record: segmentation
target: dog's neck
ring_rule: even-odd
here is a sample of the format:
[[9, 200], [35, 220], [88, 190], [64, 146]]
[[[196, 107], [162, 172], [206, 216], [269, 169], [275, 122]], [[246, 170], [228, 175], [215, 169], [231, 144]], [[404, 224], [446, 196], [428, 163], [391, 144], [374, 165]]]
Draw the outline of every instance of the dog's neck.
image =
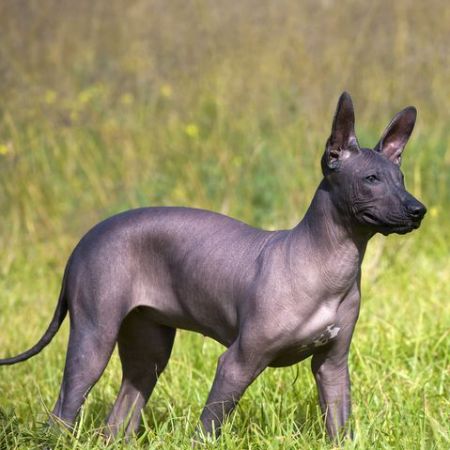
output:
[[345, 284], [347, 279], [351, 282], [359, 271], [368, 241], [372, 235], [363, 229], [339, 210], [333, 201], [325, 178], [319, 186], [303, 219], [291, 232], [291, 252], [306, 251], [306, 257], [314, 264], [322, 268], [326, 275], [338, 285]]

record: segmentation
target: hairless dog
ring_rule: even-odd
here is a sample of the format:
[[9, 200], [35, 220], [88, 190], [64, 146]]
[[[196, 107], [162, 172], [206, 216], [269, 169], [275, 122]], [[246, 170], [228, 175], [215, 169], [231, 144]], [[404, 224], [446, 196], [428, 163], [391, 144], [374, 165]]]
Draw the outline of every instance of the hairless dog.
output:
[[155, 207], [132, 210], [114, 216], [96, 225], [79, 242], [68, 261], [56, 310], [47, 331], [35, 346], [18, 356], [0, 360], [1, 365], [21, 362], [40, 352], [53, 339], [68, 311], [70, 315], [70, 334], [62, 386], [52, 415], [71, 427], [87, 394], [102, 374], [117, 342], [123, 373], [120, 391], [108, 419], [107, 432], [114, 435], [121, 429], [130, 434], [137, 430], [144, 407], [169, 359], [177, 328], [195, 331], [215, 339], [228, 348], [219, 359], [214, 381], [201, 416], [201, 432], [218, 436], [225, 417], [231, 412], [246, 389], [265, 368], [291, 365], [312, 356], [311, 364], [328, 433], [331, 438], [351, 433], [346, 425], [351, 409], [348, 358], [350, 343], [359, 312], [361, 264], [368, 240], [375, 234], [406, 233], [419, 227], [427, 208], [405, 190], [400, 164], [403, 151], [415, 124], [417, 109], [408, 106], [394, 117], [373, 149], [361, 148], [355, 135], [353, 105], [350, 95], [344, 92], [339, 99], [331, 130], [321, 162], [323, 178], [303, 219], [291, 230], [267, 231], [255, 228], [226, 216], [204, 210], [176, 207]]

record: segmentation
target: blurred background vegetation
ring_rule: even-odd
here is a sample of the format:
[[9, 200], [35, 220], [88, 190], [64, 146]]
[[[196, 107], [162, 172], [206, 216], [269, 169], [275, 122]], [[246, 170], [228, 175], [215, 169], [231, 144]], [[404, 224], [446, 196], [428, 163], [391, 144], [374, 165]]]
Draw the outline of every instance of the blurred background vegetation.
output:
[[49, 240], [68, 232], [72, 239], [105, 214], [140, 205], [183, 204], [220, 210], [260, 226], [291, 226], [300, 218], [320, 178], [318, 161], [328, 134], [337, 96], [347, 88], [356, 102], [357, 130], [363, 145], [372, 146], [394, 112], [411, 103], [419, 109], [418, 125], [404, 161], [410, 187], [430, 205], [445, 210], [449, 200], [449, 152], [450, 91], [449, 38], [450, 8], [442, 1], [420, 2], [294, 1], [138, 1], [113, 0], [106, 2], [47, 0], [39, 2], [17, 0], [0, 3], [0, 198], [4, 220], [1, 225], [2, 245], [15, 245], [24, 239]]
[[[1, 0], [0, 5], [0, 301], [1, 348], [15, 353], [35, 341], [51, 314], [65, 261], [81, 235], [101, 218], [131, 207], [157, 205], [182, 205], [213, 209], [266, 229], [291, 227], [300, 220], [321, 178], [319, 163], [338, 96], [345, 89], [352, 94], [356, 107], [357, 133], [362, 145], [372, 147], [393, 115], [411, 103], [419, 110], [417, 125], [402, 163], [408, 188], [429, 207], [422, 229], [408, 236], [377, 239], [371, 245], [364, 272], [364, 291], [370, 303], [359, 328], [363, 353], [374, 344], [372, 331], [401, 340], [410, 337], [411, 356], [420, 357], [412, 328], [387, 327], [385, 320], [400, 311], [409, 321], [423, 316], [423, 336], [443, 345], [428, 356], [437, 376], [448, 369], [449, 288], [450, 196], [450, 32], [450, 8], [448, 2], [437, 0], [422, 2], [407, 0], [368, 2], [353, 0], [338, 1], [198, 0], [115, 0], [94, 2], [87, 0]], [[16, 340], [12, 331], [22, 326], [25, 314], [29, 330]], [[439, 414], [442, 403], [437, 402], [435, 422], [443, 424]], [[373, 313], [384, 317], [383, 322], [373, 322]], [[58, 351], [63, 354], [62, 340]]]

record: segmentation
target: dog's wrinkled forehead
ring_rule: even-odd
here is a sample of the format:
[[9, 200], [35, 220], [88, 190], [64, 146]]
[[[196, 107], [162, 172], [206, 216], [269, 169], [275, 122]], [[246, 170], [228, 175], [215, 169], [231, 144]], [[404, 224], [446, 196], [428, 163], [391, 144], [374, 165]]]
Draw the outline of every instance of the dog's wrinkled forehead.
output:
[[372, 171], [378, 173], [400, 174], [400, 167], [392, 162], [383, 155], [369, 148], [360, 148], [357, 154], [345, 161], [342, 167], [343, 170], [347, 169], [352, 171], [354, 173], [363, 173]]

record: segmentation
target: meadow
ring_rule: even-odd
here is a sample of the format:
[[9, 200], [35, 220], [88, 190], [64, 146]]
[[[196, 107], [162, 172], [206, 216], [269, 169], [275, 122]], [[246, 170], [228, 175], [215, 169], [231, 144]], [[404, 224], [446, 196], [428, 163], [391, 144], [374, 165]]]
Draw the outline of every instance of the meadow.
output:
[[[429, 207], [421, 229], [405, 236], [373, 237], [363, 265], [362, 307], [350, 354], [355, 441], [342, 444], [347, 449], [450, 449], [450, 55], [450, 6], [444, 0], [380, 2], [350, 0], [292, 1], [123, 0], [99, 1], [43, 0], [39, 2], [4, 0], [0, 6], [0, 358], [16, 354], [36, 343], [53, 315], [66, 259], [82, 235], [101, 219], [130, 208], [155, 205], [181, 205], [212, 209], [266, 229], [290, 228], [300, 221], [321, 178], [320, 162], [338, 96], [345, 88], [355, 101], [357, 134], [363, 146], [373, 146], [395, 112], [412, 103], [419, 111], [417, 124], [404, 156], [402, 168], [408, 189]], [[19, 365], [0, 368], [0, 449], [113, 449], [118, 448], [187, 449], [223, 347], [204, 337], [183, 331], [178, 332], [172, 357], [147, 407], [141, 432], [130, 441], [104, 442], [100, 429], [117, 393], [121, 374], [116, 353], [86, 402], [73, 434], [55, 434], [44, 427], [57, 396], [63, 369], [69, 323], [67, 319], [52, 343], [39, 356]], [[205, 448], [238, 449], [333, 449], [325, 434], [308, 360], [294, 367], [266, 370], [248, 390], [217, 443], [206, 443]]]

